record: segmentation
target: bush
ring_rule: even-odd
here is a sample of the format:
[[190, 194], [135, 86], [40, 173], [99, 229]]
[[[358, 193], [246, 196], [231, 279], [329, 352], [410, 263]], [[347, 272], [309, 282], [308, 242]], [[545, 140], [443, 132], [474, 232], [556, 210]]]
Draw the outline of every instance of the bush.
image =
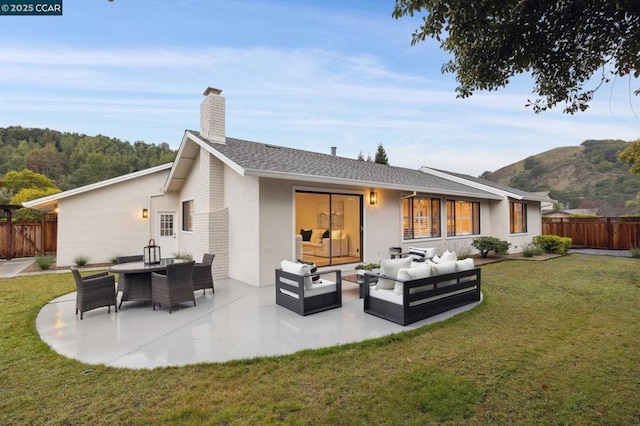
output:
[[631, 256], [634, 258], [640, 258], [640, 247], [631, 247], [630, 250]]
[[89, 257], [85, 255], [78, 255], [73, 258], [73, 262], [78, 266], [83, 266], [87, 265], [89, 261]]
[[173, 258], [177, 259], [181, 259], [186, 261], [190, 261], [193, 260], [193, 257], [191, 253], [184, 252], [186, 253], [178, 252], [173, 252], [172, 254]]
[[489, 252], [492, 251], [499, 255], [507, 253], [510, 245], [507, 241], [501, 240], [495, 237], [489, 237], [485, 236], [483, 237], [479, 237], [474, 239], [471, 244], [473, 247], [480, 251], [482, 257], [486, 258]]
[[42, 256], [38, 256], [36, 259], [36, 265], [42, 270], [48, 270], [55, 261], [55, 257], [48, 255], [44, 255]]
[[562, 237], [554, 235], [539, 235], [533, 238], [533, 244], [548, 253], [563, 254], [561, 255], [567, 254], [570, 248], [572, 243], [572, 239], [568, 237]]
[[525, 244], [523, 250], [522, 255], [525, 257], [533, 257], [541, 255], [545, 252], [542, 248], [532, 244]]
[[377, 263], [369, 263], [365, 264], [359, 264], [353, 269], [360, 269], [367, 270], [371, 271], [371, 270], [380, 268], [380, 265]]

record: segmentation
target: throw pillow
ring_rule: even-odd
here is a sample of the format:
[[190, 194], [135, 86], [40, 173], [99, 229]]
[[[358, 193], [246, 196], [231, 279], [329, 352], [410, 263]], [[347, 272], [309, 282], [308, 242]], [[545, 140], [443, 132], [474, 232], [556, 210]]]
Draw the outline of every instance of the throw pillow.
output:
[[433, 275], [440, 275], [452, 273], [456, 272], [456, 262], [455, 262], [449, 261], [451, 262], [441, 262], [433, 266], [432, 271]]
[[323, 240], [325, 238], [329, 238], [330, 236], [329, 230], [327, 230], [329, 229], [325, 230], [322, 236]]
[[322, 244], [322, 239], [325, 232], [325, 229], [314, 229], [312, 233], [311, 240], [311, 242], [318, 244]]
[[[387, 276], [391, 278], [397, 278], [398, 272], [401, 268], [410, 268], [412, 259], [409, 257], [404, 258], [396, 259], [382, 259], [380, 262], [380, 276]], [[395, 285], [395, 280], [387, 279], [380, 277], [376, 285], [376, 289], [394, 289]]]
[[305, 241], [309, 242], [311, 239], [312, 234], [312, 230], [310, 229], [301, 229], [300, 232], [301, 237], [302, 235], [302, 240]]
[[475, 264], [473, 258], [465, 258], [467, 259], [457, 261], [456, 264], [456, 271], [458, 272], [462, 271], [471, 270], [475, 268]]
[[320, 276], [317, 272], [317, 266], [315, 263], [306, 261], [299, 259], [298, 258], [298, 263], [303, 264], [309, 265], [310, 269], [310, 273], [312, 274], [312, 280], [313, 284], [319, 284], [320, 282]]
[[451, 252], [448, 250], [447, 249], [440, 257], [440, 262], [458, 261], [457, 260], [457, 256], [455, 252]]
[[437, 264], [441, 262], [441, 258], [439, 256], [435, 255], [434, 255], [431, 260], [433, 263]]
[[303, 278], [304, 288], [308, 290], [312, 289], [312, 280], [310, 274], [310, 269], [309, 265], [301, 264], [293, 262], [287, 260], [283, 260], [281, 263], [281, 268], [283, 271], [298, 275], [309, 275]]
[[413, 247], [409, 247], [409, 255], [415, 260], [413, 261], [422, 262], [426, 259], [426, 250], [421, 248]]

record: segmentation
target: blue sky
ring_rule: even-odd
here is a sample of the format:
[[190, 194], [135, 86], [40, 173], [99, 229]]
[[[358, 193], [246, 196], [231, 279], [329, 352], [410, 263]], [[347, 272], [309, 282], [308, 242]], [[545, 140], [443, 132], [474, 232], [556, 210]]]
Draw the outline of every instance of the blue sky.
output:
[[455, 99], [455, 76], [439, 72], [448, 57], [433, 40], [411, 47], [411, 34], [419, 22], [418, 18], [391, 19], [393, 0], [316, 1], [118, 0], [63, 0], [63, 16], [0, 16], [0, 126], [43, 127], [92, 135], [101, 134], [132, 142], [167, 143], [177, 149], [185, 129], [199, 129], [199, 108], [203, 92], [209, 85], [223, 90], [226, 101], [226, 136], [328, 153], [336, 145], [338, 155], [355, 158], [360, 153], [373, 156], [379, 143], [383, 144], [391, 164], [411, 168], [426, 166], [475, 175], [494, 170], [532, 155], [557, 147], [577, 145], [587, 139], [614, 139], [635, 140], [640, 138], [640, 99], [629, 94], [638, 82], [620, 79], [600, 90], [588, 112], [570, 116], [558, 110], [537, 115], [524, 106], [534, 85], [527, 76], [517, 78], [504, 90], [476, 94], [467, 99]]

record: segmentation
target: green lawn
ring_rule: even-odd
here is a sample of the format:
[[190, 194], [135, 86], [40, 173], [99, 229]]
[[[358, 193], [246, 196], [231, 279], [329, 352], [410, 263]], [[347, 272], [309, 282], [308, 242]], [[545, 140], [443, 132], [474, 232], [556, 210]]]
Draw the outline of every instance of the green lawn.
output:
[[71, 274], [52, 274], [0, 280], [0, 424], [122, 424], [174, 423], [193, 424], [443, 424], [600, 424], [621, 425], [640, 424], [640, 290], [639, 259], [572, 255], [547, 261], [508, 261], [482, 266], [484, 303], [475, 309], [443, 323], [368, 342], [278, 357], [236, 362], [139, 371], [84, 364], [59, 356], [40, 341], [34, 323], [38, 309], [51, 299], [74, 289]]

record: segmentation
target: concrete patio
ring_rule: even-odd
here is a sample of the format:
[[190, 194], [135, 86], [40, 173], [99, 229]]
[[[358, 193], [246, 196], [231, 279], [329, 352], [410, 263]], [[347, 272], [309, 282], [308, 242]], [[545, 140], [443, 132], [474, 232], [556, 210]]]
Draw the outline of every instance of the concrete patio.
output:
[[206, 362], [220, 362], [264, 356], [291, 354], [301, 350], [327, 347], [376, 338], [412, 329], [443, 320], [477, 305], [470, 305], [404, 327], [363, 312], [363, 300], [358, 298], [358, 285], [343, 280], [343, 307], [304, 317], [275, 304], [274, 286], [256, 287], [231, 279], [215, 281], [215, 293], [196, 291], [196, 306], [186, 302], [169, 314], [167, 309], [152, 310], [151, 305], [137, 302], [125, 302], [117, 313], [101, 308], [86, 312], [82, 321], [75, 314], [75, 292], [56, 298], [45, 305], [36, 317], [36, 327], [43, 341], [59, 354], [87, 363], [126, 368], [150, 368], [185, 365]]

